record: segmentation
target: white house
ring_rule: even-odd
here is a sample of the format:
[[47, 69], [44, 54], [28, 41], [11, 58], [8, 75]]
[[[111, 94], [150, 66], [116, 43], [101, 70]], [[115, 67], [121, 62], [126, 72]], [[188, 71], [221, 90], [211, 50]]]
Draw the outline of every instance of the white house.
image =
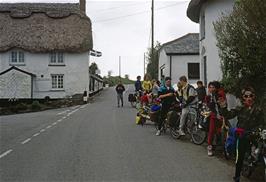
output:
[[173, 85], [179, 81], [179, 77], [184, 75], [187, 76], [188, 80], [191, 84], [195, 83], [201, 79], [200, 74], [199, 48], [199, 35], [196, 33], [190, 33], [186, 35], [172, 41], [163, 44], [159, 51], [159, 62], [158, 66], [159, 66], [158, 70], [159, 80], [161, 80], [162, 75], [166, 76], [164, 77], [171, 76]]
[[7, 98], [44, 98], [47, 96], [51, 98], [61, 98], [76, 94], [82, 94], [85, 90], [89, 91], [89, 53], [92, 48], [93, 43], [92, 41], [91, 22], [85, 13], [85, 0], [80, 0], [80, 4], [48, 3], [16, 3], [12, 4], [0, 3], [0, 99]]
[[218, 52], [218, 48], [216, 45], [216, 38], [213, 23], [217, 21], [221, 16], [228, 14], [232, 11], [234, 4], [235, 0], [191, 0], [188, 6], [187, 11], [187, 16], [194, 22], [199, 23], [200, 27], [200, 57], [201, 77], [206, 85], [209, 81], [218, 80], [222, 79], [222, 74], [220, 61]]

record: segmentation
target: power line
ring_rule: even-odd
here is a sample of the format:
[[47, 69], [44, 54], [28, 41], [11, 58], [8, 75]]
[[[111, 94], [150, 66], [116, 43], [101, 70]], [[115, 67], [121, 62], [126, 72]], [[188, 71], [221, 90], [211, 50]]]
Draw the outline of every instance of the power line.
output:
[[105, 11], [113, 10], [118, 9], [129, 7], [140, 5], [142, 5], [150, 2], [142, 2], [140, 3], [141, 2], [133, 4], [122, 6], [112, 7], [108, 8], [95, 10], [97, 13]]
[[[92, 22], [92, 23], [96, 23], [103, 22], [111, 21], [115, 20], [129, 17], [138, 15], [146, 13], [148, 13], [151, 11], [141, 11], [136, 13], [135, 13], [122, 16], [112, 18], [106, 19], [101, 20]], [[160, 11], [159, 10], [167, 8], [176, 6], [180, 4], [186, 3], [188, 1], [182, 1], [184, 2], [180, 2], [166, 6], [155, 9], [156, 11]]]

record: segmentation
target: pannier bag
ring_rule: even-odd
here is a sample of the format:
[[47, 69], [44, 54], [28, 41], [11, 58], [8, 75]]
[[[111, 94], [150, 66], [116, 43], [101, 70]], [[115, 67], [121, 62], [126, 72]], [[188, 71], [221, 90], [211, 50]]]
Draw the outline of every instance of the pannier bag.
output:
[[136, 98], [135, 98], [134, 94], [129, 94], [128, 97], [128, 101], [131, 102], [136, 102]]

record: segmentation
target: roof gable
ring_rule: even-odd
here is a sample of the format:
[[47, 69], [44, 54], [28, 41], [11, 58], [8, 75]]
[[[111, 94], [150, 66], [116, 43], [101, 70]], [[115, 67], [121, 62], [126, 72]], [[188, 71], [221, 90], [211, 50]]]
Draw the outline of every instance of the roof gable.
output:
[[198, 55], [199, 53], [199, 34], [197, 33], [190, 33], [172, 41], [166, 43], [162, 45], [162, 47], [165, 51], [167, 55]]
[[12, 4], [4, 3], [0, 3], [0, 52], [4, 52], [14, 48], [20, 48], [32, 52], [49, 52], [53, 51], [72, 52], [85, 52], [91, 50], [93, 42], [92, 43], [91, 21], [79, 8], [79, 4], [63, 3], [16, 3]]
[[14, 66], [11, 67], [6, 70], [2, 72], [0, 72], [0, 75], [2, 75], [14, 69], [15, 70], [16, 70], [23, 73], [27, 74], [31, 76], [36, 76], [36, 75], [23, 70], [18, 68]]

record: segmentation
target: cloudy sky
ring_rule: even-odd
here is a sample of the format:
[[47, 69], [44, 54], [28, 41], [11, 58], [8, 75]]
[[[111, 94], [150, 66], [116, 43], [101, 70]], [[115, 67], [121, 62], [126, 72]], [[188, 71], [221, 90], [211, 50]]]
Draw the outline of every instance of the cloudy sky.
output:
[[[114, 1], [108, 0], [87, 0], [86, 11], [92, 22], [92, 26], [94, 45], [94, 49], [102, 52], [102, 58], [91, 57], [91, 62], [96, 62], [101, 71], [101, 75], [105, 77], [110, 69], [113, 75], [119, 75], [119, 56], [121, 56], [121, 75], [129, 74], [130, 78], [134, 80], [137, 75], [143, 75], [144, 65], [144, 54], [150, 46], [151, 36], [151, 0], [136, 0], [132, 1], [126, 0], [118, 0]], [[189, 1], [190, 0], [155, 0], [155, 31], [154, 40], [163, 43], [167, 42], [189, 33], [199, 32], [198, 24], [191, 21], [186, 17], [186, 11]], [[50, 2], [59, 3], [63, 2], [74, 3], [78, 3], [80, 0], [0, 0], [0, 2], [4, 2], [8, 3], [13, 2]]]

